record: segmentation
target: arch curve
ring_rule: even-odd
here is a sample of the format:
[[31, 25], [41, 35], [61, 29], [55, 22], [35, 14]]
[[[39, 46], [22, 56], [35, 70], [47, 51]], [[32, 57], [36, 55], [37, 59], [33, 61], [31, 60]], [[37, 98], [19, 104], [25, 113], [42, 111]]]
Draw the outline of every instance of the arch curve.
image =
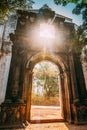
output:
[[32, 56], [31, 58], [27, 59], [26, 69], [27, 68], [32, 70], [30, 71], [32, 71], [36, 63], [37, 65], [38, 62], [45, 61], [50, 61], [58, 66], [59, 69], [62, 74], [64, 71], [68, 70], [68, 68], [67, 64], [63, 63], [65, 62], [60, 56], [55, 54], [51, 54], [47, 52], [43, 53], [44, 52], [41, 52], [37, 54]]
[[[29, 70], [29, 74], [28, 72], [27, 77], [29, 77], [28, 83], [26, 84], [30, 84], [27, 87], [27, 95], [26, 93], [27, 97], [26, 96], [27, 103], [27, 107], [28, 105], [27, 110], [27, 117], [26, 117], [29, 122], [30, 120], [29, 116], [30, 117], [31, 101], [31, 97], [32, 85], [33, 69], [36, 64], [42, 61], [49, 61], [53, 63], [58, 66], [59, 71], [60, 75], [61, 83], [61, 89], [62, 95], [61, 93], [62, 101], [62, 108], [64, 119], [65, 120], [69, 121], [70, 123], [71, 117], [70, 102], [70, 98], [69, 94], [70, 96], [69, 87], [69, 79], [68, 74], [67, 72], [68, 68], [61, 56], [57, 54], [53, 54], [46, 52], [45, 53], [41, 52], [39, 53], [34, 55], [30, 58], [27, 59], [26, 70]], [[68, 105], [68, 109], [67, 107]]]

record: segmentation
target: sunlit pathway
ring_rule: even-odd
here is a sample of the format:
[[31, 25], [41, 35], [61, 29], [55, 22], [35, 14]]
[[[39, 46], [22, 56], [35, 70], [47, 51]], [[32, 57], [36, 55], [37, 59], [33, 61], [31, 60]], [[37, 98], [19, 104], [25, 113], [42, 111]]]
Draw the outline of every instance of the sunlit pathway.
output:
[[32, 105], [31, 108], [31, 120], [39, 120], [44, 119], [42, 120], [47, 119], [62, 119], [61, 112], [61, 108], [59, 107], [54, 106], [56, 107], [53, 106], [36, 106]]
[[[72, 125], [65, 123], [42, 123], [40, 124], [30, 124], [24, 129], [11, 129], [12, 130], [87, 130], [87, 125]], [[6, 130], [10, 130], [10, 129], [6, 129]], [[2, 130], [4, 130], [3, 128]]]
[[[87, 125], [78, 125], [80, 126], [76, 125], [70, 125], [66, 123], [46, 123], [44, 124], [32, 124], [31, 126], [31, 130], [87, 130]], [[28, 130], [27, 128], [26, 130]]]

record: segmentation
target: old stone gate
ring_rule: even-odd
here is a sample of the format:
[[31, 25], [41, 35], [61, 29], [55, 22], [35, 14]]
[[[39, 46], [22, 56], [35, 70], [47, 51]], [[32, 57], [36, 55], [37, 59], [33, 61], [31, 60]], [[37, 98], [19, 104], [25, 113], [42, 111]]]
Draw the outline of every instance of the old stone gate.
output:
[[[82, 68], [80, 58], [80, 54], [76, 53], [72, 45], [72, 41], [74, 37], [75, 25], [70, 18], [67, 18], [58, 14], [57, 14], [48, 7], [43, 7], [38, 10], [32, 10], [26, 11], [18, 10], [16, 15], [11, 16], [4, 26], [4, 31], [2, 41], [0, 58], [0, 61], [3, 57], [3, 55], [10, 55], [11, 62], [10, 66], [9, 77], [7, 74], [8, 80], [6, 88], [5, 97], [5, 98], [1, 105], [0, 120], [0, 128], [17, 127], [22, 127], [24, 123], [26, 126], [26, 121], [30, 121], [31, 94], [32, 84], [32, 75], [33, 75], [32, 71], [36, 63], [37, 63], [44, 60], [52, 62], [58, 66], [60, 73], [61, 84], [62, 98], [62, 109], [64, 117], [64, 120], [70, 123], [81, 124], [87, 123], [87, 97], [86, 90]], [[44, 28], [47, 29], [48, 25], [50, 27], [50, 31], [48, 33], [51, 33], [49, 38], [47, 32], [47, 30], [44, 31]], [[45, 32], [46, 37], [41, 33]], [[45, 25], [43, 28], [42, 25]], [[52, 28], [52, 32], [51, 31], [51, 27]], [[7, 69], [9, 70], [9, 66]], [[6, 80], [5, 77], [4, 80]], [[10, 59], [9, 62], [10, 64]]]

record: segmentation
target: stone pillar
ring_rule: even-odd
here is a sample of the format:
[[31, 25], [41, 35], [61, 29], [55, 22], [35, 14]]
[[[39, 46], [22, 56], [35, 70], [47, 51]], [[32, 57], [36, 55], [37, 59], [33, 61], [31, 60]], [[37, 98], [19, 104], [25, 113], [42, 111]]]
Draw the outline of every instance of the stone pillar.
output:
[[[31, 92], [32, 88], [32, 77], [33, 73], [32, 70], [27, 70], [29, 71], [28, 74], [28, 79], [27, 90], [27, 94], [26, 92], [27, 98], [26, 96], [27, 100], [27, 105], [26, 114], [26, 118], [29, 122], [30, 120], [30, 116], [31, 102], [31, 94], [32, 90]], [[29, 84], [29, 85], [28, 86], [28, 84]]]
[[80, 54], [73, 53], [75, 54], [71, 54], [70, 57], [70, 65], [71, 79], [72, 87], [73, 99], [73, 103], [71, 104], [72, 112], [72, 117], [75, 124], [86, 124], [87, 122], [87, 115], [86, 117], [87, 113], [87, 101], [85, 100], [86, 98], [86, 90], [84, 78], [82, 70], [82, 67], [80, 59]]
[[73, 103], [76, 104], [79, 102], [79, 98], [77, 85], [76, 76], [75, 68], [74, 59], [76, 57], [73, 57], [73, 53], [71, 52], [70, 56], [69, 54], [69, 59], [70, 73], [71, 83], [72, 89], [73, 99]]
[[75, 70], [76, 80], [78, 89], [79, 97], [80, 101], [84, 100], [86, 97], [86, 90], [85, 81], [83, 73], [82, 66], [80, 58], [80, 54], [76, 54], [78, 53], [74, 54], [74, 64], [75, 68], [74, 66]]
[[18, 96], [19, 86], [19, 82], [20, 68], [21, 60], [19, 54], [19, 52], [18, 49], [19, 51], [18, 46], [17, 48], [14, 44], [13, 46], [12, 57], [10, 69], [8, 82], [7, 86], [6, 99], [7, 100], [12, 101], [10, 102], [15, 102], [17, 100], [19, 95]]
[[23, 49], [21, 43], [14, 43], [12, 50], [12, 56], [10, 69], [8, 82], [7, 86], [6, 99], [5, 97], [6, 102], [23, 102], [23, 91], [24, 75], [25, 63], [26, 53], [22, 53], [24, 48]]
[[[70, 74], [68, 70], [66, 70], [64, 74], [65, 79], [64, 84], [65, 88], [65, 92], [66, 104], [67, 117], [67, 121], [70, 123], [72, 123], [72, 116], [71, 107], [71, 103], [72, 99], [71, 101], [72, 97], [71, 87], [70, 80]], [[67, 95], [67, 96], [66, 97], [66, 95]]]
[[12, 57], [10, 69], [8, 82], [7, 87], [6, 95], [5, 100], [1, 105], [0, 120], [0, 128], [6, 128], [10, 127], [8, 128], [19, 127], [23, 127], [23, 124], [26, 123], [26, 103], [22, 102], [23, 101], [19, 99], [22, 99], [23, 83], [24, 77], [23, 79], [24, 75], [24, 59], [23, 54], [22, 56], [20, 52], [22, 51], [19, 45], [21, 44], [15, 44], [17, 45], [13, 45]]
[[61, 93], [61, 97], [62, 103], [61, 102], [62, 114], [63, 117], [66, 121], [66, 108], [65, 95], [64, 82], [64, 75], [62, 73], [60, 76], [60, 87], [61, 85], [60, 89]]

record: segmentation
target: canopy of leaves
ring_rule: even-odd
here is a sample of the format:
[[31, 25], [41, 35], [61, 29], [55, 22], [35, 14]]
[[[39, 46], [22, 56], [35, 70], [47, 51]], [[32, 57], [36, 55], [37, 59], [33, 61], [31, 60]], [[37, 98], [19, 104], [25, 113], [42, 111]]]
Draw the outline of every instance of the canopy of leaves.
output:
[[77, 30], [76, 30], [74, 34], [74, 38], [71, 42], [75, 51], [76, 52], [82, 53], [80, 52], [82, 52], [82, 48], [87, 45], [87, 39], [86, 35], [87, 35], [83, 29], [82, 26], [79, 26]]
[[27, 9], [32, 8], [33, 3], [34, 4], [33, 0], [0, 0], [0, 21], [4, 21], [9, 15], [17, 9]]

